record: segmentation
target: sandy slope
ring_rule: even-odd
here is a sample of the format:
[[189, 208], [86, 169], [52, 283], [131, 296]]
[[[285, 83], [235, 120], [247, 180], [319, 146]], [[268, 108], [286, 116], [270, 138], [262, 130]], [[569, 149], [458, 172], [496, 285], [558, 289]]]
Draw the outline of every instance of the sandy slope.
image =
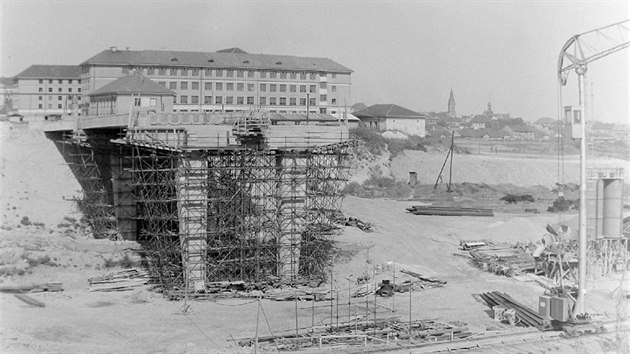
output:
[[80, 217], [76, 212], [74, 203], [67, 200], [79, 194], [80, 187], [51, 140], [46, 139], [42, 131], [29, 130], [27, 125], [11, 124], [7, 122], [0, 122], [1, 153], [0, 180], [0, 205], [2, 209], [0, 223], [6, 223], [10, 225], [17, 225], [23, 216], [27, 216], [31, 221], [44, 223], [48, 225], [56, 225], [66, 216]]
[[[457, 183], [465, 182], [493, 184], [509, 183], [521, 186], [527, 186], [542, 185], [551, 188], [559, 180], [557, 159], [552, 156], [537, 156], [518, 154], [476, 155], [462, 155], [456, 154], [453, 159], [453, 181]], [[411, 151], [407, 150], [392, 160], [390, 167], [391, 175], [398, 180], [407, 181], [410, 170], [418, 173], [418, 183], [434, 183], [444, 162], [445, 154], [426, 153], [421, 151]], [[565, 183], [579, 183], [579, 159], [575, 156], [565, 158], [563, 179]], [[596, 160], [589, 160], [588, 167], [623, 167], [628, 171], [630, 166], [628, 161], [616, 159], [600, 159]], [[445, 172], [448, 177], [448, 164]]]

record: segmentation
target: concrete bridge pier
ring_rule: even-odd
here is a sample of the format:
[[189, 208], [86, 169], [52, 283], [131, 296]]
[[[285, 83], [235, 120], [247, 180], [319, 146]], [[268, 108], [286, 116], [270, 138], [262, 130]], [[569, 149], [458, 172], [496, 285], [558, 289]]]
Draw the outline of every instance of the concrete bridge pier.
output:
[[305, 230], [306, 223], [305, 219], [306, 215], [305, 207], [306, 203], [306, 158], [295, 153], [280, 154], [276, 157], [277, 179], [276, 193], [277, 209], [277, 221], [278, 229], [277, 241], [279, 245], [277, 267], [277, 273], [281, 280], [288, 282], [295, 280], [299, 274], [302, 235]]
[[110, 155], [110, 162], [109, 167], [111, 171], [111, 180], [114, 210], [117, 224], [117, 229], [123, 239], [135, 241], [137, 238], [137, 224], [136, 217], [137, 213], [136, 200], [133, 192], [134, 188], [130, 170], [131, 166], [130, 161], [120, 154], [112, 152]]
[[208, 174], [207, 170], [208, 166], [206, 158], [199, 154], [186, 154], [179, 159], [176, 179], [177, 203], [179, 222], [179, 234], [182, 253], [182, 261], [184, 272], [184, 281], [187, 287], [196, 291], [205, 290], [206, 274], [207, 239], [208, 185], [207, 180]]

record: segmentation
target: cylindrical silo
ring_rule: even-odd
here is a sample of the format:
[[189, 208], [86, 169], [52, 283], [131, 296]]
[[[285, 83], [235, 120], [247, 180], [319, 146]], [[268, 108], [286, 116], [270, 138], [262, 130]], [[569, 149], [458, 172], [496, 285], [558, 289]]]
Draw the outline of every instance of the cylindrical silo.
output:
[[604, 206], [604, 180], [598, 179], [596, 182], [596, 236], [598, 237], [603, 234], [602, 228], [603, 230]]
[[622, 202], [623, 184], [621, 179], [604, 179], [604, 189], [603, 212], [602, 235], [607, 236], [617, 237], [621, 236], [622, 224]]
[[601, 227], [603, 219], [603, 181], [600, 179], [587, 180], [587, 233], [588, 239], [593, 239], [601, 236]]

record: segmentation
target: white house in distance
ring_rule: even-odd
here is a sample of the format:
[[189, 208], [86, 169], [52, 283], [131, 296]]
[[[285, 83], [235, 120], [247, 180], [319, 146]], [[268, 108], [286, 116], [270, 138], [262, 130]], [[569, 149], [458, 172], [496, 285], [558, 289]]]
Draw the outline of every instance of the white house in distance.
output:
[[175, 92], [159, 84], [140, 74], [133, 74], [133, 75], [122, 77], [90, 93], [89, 116], [96, 116], [122, 114], [128, 113], [132, 105], [136, 111], [159, 113], [160, 112], [172, 112]]
[[374, 130], [381, 131], [399, 131], [409, 135], [414, 135], [422, 137], [426, 137], [426, 116], [394, 104], [376, 104], [353, 114], [360, 119], [363, 124]]

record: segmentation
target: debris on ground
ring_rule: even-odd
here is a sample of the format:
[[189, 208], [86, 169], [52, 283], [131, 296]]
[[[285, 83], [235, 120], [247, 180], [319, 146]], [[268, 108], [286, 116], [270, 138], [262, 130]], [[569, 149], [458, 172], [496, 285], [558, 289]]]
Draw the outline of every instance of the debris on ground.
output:
[[335, 223], [345, 226], [349, 226], [358, 228], [363, 231], [367, 232], [371, 232], [372, 224], [361, 220], [357, 218], [349, 216], [345, 216], [342, 212], [338, 211], [334, 214]]
[[445, 206], [413, 206], [407, 209], [407, 211], [413, 214], [418, 215], [445, 216], [479, 216], [494, 217], [493, 209], [475, 208], [455, 207]]
[[535, 198], [530, 194], [517, 195], [513, 194], [508, 194], [503, 197], [499, 199], [506, 202], [504, 203], [508, 204], [516, 204], [520, 202], [532, 203], [535, 202]]
[[480, 240], [463, 240], [459, 243], [461, 251], [462, 250], [468, 250], [481, 247], [484, 246], [491, 245], [492, 243], [488, 241]]
[[144, 285], [150, 282], [152, 278], [147, 271], [135, 268], [131, 268], [88, 279], [90, 286], [89, 291], [124, 291], [133, 289]]
[[377, 319], [373, 321], [357, 321], [314, 327], [312, 332], [301, 334], [295, 332], [250, 338], [238, 339], [239, 346], [263, 346], [263, 352], [267, 345], [269, 350], [297, 350], [303, 348], [319, 348], [342, 345], [355, 346], [377, 345], [384, 349], [389, 345], [398, 347], [405, 342], [412, 344], [453, 341], [464, 339], [473, 335], [465, 323], [450, 324], [431, 320], [420, 320], [405, 322], [396, 317], [382, 319]]
[[426, 277], [418, 273], [402, 269], [401, 268], [400, 272], [414, 277], [420, 280], [423, 284], [424, 286], [425, 284], [431, 287], [438, 287], [447, 284], [447, 282], [431, 277]]
[[32, 306], [37, 307], [45, 307], [45, 303], [42, 302], [32, 297], [25, 294], [14, 294], [14, 296], [23, 302]]
[[536, 262], [535, 258], [520, 247], [504, 244], [498, 244], [496, 245], [491, 245], [478, 247], [468, 251], [472, 258], [472, 263], [479, 268], [485, 270], [489, 271], [498, 275], [513, 276], [519, 274], [524, 271], [534, 271], [536, 267]]
[[23, 293], [46, 292], [54, 292], [63, 291], [62, 283], [58, 282], [52, 283], [29, 284], [7, 285], [0, 285], [0, 292], [9, 293]]

